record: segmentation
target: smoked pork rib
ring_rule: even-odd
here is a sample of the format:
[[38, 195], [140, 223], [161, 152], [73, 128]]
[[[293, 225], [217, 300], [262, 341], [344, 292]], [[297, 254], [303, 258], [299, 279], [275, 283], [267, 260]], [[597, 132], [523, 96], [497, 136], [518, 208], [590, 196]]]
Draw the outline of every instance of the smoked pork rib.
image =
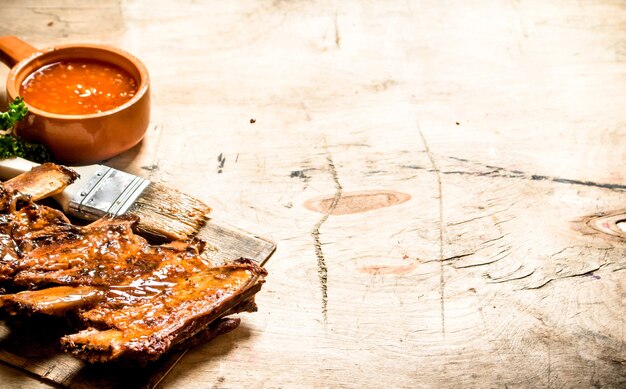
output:
[[[173, 265], [168, 275], [158, 280], [151, 276], [132, 283], [111, 288], [105, 302], [81, 314], [81, 318], [92, 327], [79, 333], [66, 336], [62, 340], [65, 349], [80, 357], [96, 362], [112, 360], [122, 357], [127, 360], [139, 361], [144, 360], [150, 361], [157, 358], [176, 344], [193, 336], [207, 328], [209, 324], [240, 304], [259, 290], [259, 267], [251, 261], [242, 260], [226, 265], [200, 272], [178, 269], [179, 264], [167, 264], [168, 269]], [[118, 292], [115, 297], [111, 297], [112, 292]], [[166, 274], [158, 270], [154, 274]], [[95, 327], [108, 329], [98, 331]], [[257, 308], [253, 304], [247, 307]]]
[[[0, 296], [0, 304], [5, 312], [14, 315], [40, 314], [72, 317], [74, 321], [82, 324], [80, 332], [62, 337], [61, 342], [64, 350], [89, 362], [121, 361], [142, 364], [155, 360], [171, 349], [210, 339], [219, 334], [234, 329], [239, 323], [239, 319], [224, 318], [233, 313], [256, 310], [254, 296], [260, 289], [267, 271], [251, 260], [241, 259], [219, 266], [213, 266], [200, 256], [205, 244], [198, 240], [155, 246], [133, 232], [138, 220], [135, 216], [107, 217], [83, 227], [72, 225], [60, 211], [30, 202], [19, 190], [38, 189], [37, 196], [41, 197], [42, 189], [53, 194], [76, 177], [60, 174], [63, 170], [51, 165], [54, 175], [47, 175], [41, 170], [0, 187], [0, 207], [5, 213], [0, 215], [0, 248], [5, 252], [0, 262], [0, 282], [9, 283], [9, 288], [27, 290]], [[16, 210], [19, 200], [27, 205]]]

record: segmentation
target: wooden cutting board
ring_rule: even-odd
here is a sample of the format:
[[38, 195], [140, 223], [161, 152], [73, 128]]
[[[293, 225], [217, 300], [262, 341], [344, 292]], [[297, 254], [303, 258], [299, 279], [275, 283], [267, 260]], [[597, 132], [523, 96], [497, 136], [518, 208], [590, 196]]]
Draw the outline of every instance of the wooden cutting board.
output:
[[[62, 330], [55, 325], [43, 319], [39, 321], [11, 322], [0, 320], [0, 360], [44, 380], [66, 387], [76, 389], [98, 388], [102, 389], [124, 387], [153, 388], [160, 382], [183, 356], [187, 350], [171, 352], [156, 362], [144, 368], [125, 369], [121, 367], [89, 365], [59, 350], [59, 339]], [[208, 257], [216, 262], [242, 257], [252, 258], [264, 265], [276, 248], [275, 243], [270, 240], [242, 230], [212, 218], [197, 235], [211, 246], [207, 251]]]

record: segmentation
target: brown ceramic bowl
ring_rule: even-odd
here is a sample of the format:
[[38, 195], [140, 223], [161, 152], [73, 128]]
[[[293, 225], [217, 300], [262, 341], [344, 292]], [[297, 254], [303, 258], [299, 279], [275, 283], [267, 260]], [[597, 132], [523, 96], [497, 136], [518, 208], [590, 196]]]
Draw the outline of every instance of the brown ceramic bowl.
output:
[[114, 109], [94, 114], [76, 115], [57, 114], [43, 111], [27, 104], [29, 111], [28, 117], [19, 124], [17, 130], [18, 135], [29, 141], [45, 144], [57, 161], [68, 164], [87, 164], [107, 159], [131, 148], [141, 141], [149, 124], [150, 110], [149, 79], [147, 69], [137, 58], [122, 50], [109, 46], [93, 44], [79, 44], [63, 45], [41, 50], [36, 49], [14, 36], [0, 37], [0, 60], [12, 68], [8, 76], [6, 86], [8, 99], [12, 100], [19, 95], [21, 85], [28, 76], [43, 66], [68, 59], [88, 59], [111, 63], [127, 71], [137, 82], [138, 90], [130, 100]]

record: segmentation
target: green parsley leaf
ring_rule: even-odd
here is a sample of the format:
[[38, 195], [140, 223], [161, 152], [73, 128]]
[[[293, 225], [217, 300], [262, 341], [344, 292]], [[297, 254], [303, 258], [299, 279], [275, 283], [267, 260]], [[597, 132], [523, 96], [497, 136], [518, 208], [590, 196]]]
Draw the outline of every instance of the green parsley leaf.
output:
[[[14, 133], [10, 132], [8, 134], [0, 135], [0, 158], [5, 159], [5, 158], [20, 157], [36, 162], [41, 163], [51, 161], [52, 157], [48, 150], [43, 145], [34, 143], [29, 143], [18, 137]], [[18, 97], [10, 103], [6, 112], [0, 112], [0, 130], [5, 131], [13, 129], [15, 124], [26, 117], [28, 110], [22, 98]]]

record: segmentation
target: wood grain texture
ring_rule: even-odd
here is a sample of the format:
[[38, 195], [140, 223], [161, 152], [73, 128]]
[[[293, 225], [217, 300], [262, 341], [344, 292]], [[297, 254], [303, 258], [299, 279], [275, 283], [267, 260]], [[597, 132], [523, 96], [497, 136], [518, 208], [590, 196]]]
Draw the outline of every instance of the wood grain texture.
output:
[[[626, 26], [626, 4], [616, 0], [570, 2], [563, 0], [441, 2], [437, 1], [207, 1], [155, 2], [102, 0], [94, 7], [72, 0], [1, 2], [1, 33], [17, 35], [39, 47], [74, 41], [106, 42], [121, 46], [139, 56], [150, 69], [154, 102], [151, 128], [140, 146], [107, 162], [113, 166], [176, 187], [211, 204], [218, 219], [277, 241], [279, 247], [267, 265], [270, 275], [258, 298], [259, 312], [245, 316], [239, 329], [187, 353], [162, 383], [162, 387], [516, 387], [527, 388], [586, 387], [618, 388], [626, 385], [626, 348], [624, 336], [626, 245], [622, 239], [580, 222], [624, 210], [626, 201]], [[410, 200], [361, 212], [332, 214], [351, 194], [373, 191], [404, 193]], [[42, 384], [4, 367], [0, 372], [8, 387], [36, 387]], [[307, 201], [329, 199], [317, 212], [305, 208]]]

